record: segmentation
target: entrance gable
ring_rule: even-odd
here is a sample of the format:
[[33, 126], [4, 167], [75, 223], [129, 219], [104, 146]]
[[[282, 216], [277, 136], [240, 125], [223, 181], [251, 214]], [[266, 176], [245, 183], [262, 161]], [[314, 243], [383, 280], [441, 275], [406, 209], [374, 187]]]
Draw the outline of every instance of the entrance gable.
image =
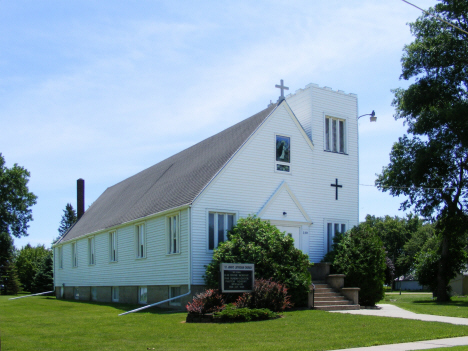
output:
[[309, 225], [313, 223], [310, 218], [286, 182], [284, 180], [277, 189], [260, 210], [257, 214], [257, 216], [264, 219], [279, 221], [301, 222]]

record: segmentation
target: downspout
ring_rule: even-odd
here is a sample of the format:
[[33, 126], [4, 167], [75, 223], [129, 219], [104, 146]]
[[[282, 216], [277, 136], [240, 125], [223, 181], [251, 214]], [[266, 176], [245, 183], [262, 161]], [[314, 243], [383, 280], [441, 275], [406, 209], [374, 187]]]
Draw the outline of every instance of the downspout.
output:
[[35, 296], [43, 295], [55, 292], [55, 290], [53, 291], [51, 291], [39, 293], [23, 296], [11, 298], [8, 299], [10, 300], [19, 299], [28, 297]]
[[155, 303], [145, 306], [129, 311], [120, 314], [117, 316], [120, 316], [136, 312], [158, 305], [174, 300], [178, 299], [180, 298], [191, 294], [191, 206], [189, 206], [187, 211], [188, 215], [187, 217], [188, 221], [188, 256], [187, 254], [188, 260], [188, 292], [184, 294], [168, 299]]

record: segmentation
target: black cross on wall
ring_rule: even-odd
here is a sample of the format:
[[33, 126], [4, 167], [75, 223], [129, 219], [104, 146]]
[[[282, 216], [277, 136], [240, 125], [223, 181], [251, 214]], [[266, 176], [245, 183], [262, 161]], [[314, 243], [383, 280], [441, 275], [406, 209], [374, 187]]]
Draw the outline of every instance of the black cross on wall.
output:
[[335, 187], [336, 193], [336, 200], [338, 200], [338, 188], [342, 188], [343, 186], [338, 184], [338, 179], [336, 179], [335, 182], [335, 184], [331, 184], [332, 187]]

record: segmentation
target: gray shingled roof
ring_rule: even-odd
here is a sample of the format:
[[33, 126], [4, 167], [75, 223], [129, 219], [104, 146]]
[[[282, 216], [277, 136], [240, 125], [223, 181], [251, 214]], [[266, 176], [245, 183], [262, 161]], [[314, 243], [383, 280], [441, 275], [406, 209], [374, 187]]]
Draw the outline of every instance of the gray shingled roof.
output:
[[197, 196], [217, 173], [252, 134], [257, 128], [273, 111], [276, 106], [271, 104], [268, 108], [211, 137], [204, 140], [115, 185], [108, 188], [89, 208], [79, 220], [59, 242], [64, 242], [78, 237], [163, 211], [192, 203]]

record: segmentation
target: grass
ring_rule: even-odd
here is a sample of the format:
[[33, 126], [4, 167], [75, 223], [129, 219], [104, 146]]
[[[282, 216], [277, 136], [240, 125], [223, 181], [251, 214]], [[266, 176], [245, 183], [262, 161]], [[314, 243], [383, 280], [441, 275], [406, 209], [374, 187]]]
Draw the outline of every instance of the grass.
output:
[[413, 312], [423, 314], [468, 318], [468, 297], [452, 297], [452, 301], [445, 303], [438, 303], [432, 299], [432, 295], [427, 295], [414, 293], [414, 294], [391, 295], [387, 294], [384, 299], [378, 303], [389, 303]]
[[2, 350], [87, 350], [91, 349], [108, 350], [145, 350], [149, 349], [164, 350], [304, 350], [327, 350], [462, 336], [468, 335], [468, 327], [434, 322], [426, 322], [393, 318], [352, 315], [309, 310], [300, 310], [285, 313], [283, 319], [246, 323], [220, 324], [184, 324], [186, 313], [161, 311], [156, 309], [119, 317], [116, 315], [134, 306], [115, 304], [104, 304], [57, 300], [53, 297], [33, 297], [9, 301], [7, 296], [0, 296], [0, 330]]

